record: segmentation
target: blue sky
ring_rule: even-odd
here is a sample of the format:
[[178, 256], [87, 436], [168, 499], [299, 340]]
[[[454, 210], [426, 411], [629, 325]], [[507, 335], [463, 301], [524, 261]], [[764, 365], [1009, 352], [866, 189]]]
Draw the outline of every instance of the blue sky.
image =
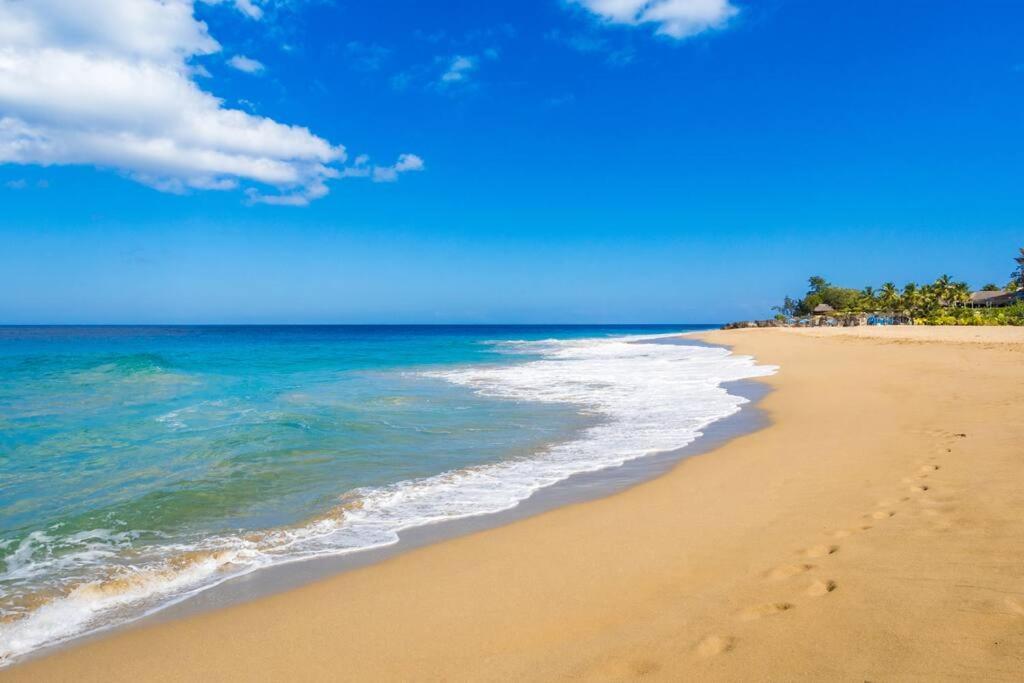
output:
[[74, 10], [77, 1], [0, 2], [0, 89], [0, 260], [0, 323], [231, 322], [713, 322], [764, 315], [785, 294], [800, 294], [810, 273], [852, 286], [931, 279], [944, 271], [975, 286], [1008, 280], [1013, 254], [1024, 242], [1024, 50], [1019, 39], [1024, 6], [1014, 1], [816, 3], [809, 0], [523, 0], [516, 2], [372, 3], [341, 0], [167, 0], [103, 0], [102, 22]]

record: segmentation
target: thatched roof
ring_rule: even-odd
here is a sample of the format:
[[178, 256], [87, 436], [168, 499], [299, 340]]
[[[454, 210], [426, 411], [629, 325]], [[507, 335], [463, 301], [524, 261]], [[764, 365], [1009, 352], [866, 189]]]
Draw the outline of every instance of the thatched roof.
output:
[[835, 309], [829, 305], [825, 303], [821, 303], [813, 309], [813, 313], [819, 314], [830, 313], [834, 312]]
[[973, 303], [982, 303], [991, 299], [1005, 296], [1008, 293], [1004, 290], [996, 290], [992, 291], [978, 291], [970, 293], [970, 301]]
[[1011, 304], [1020, 297], [1020, 292], [1010, 292], [1003, 290], [995, 291], [979, 291], [970, 293], [970, 304], [973, 306], [1006, 306]]

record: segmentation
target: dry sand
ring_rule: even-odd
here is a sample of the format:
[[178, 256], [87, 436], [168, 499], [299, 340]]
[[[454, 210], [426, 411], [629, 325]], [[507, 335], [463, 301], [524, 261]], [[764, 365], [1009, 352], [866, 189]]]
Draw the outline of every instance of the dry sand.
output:
[[682, 464], [663, 477], [601, 500], [566, 507], [499, 528], [450, 540], [286, 593], [179, 621], [131, 630], [4, 671], [9, 680], [623, 680], [641, 677], [668, 680], [1023, 680], [1024, 665], [1024, 329], [919, 328], [871, 330], [741, 330], [704, 335], [782, 368], [763, 404], [774, 424]]

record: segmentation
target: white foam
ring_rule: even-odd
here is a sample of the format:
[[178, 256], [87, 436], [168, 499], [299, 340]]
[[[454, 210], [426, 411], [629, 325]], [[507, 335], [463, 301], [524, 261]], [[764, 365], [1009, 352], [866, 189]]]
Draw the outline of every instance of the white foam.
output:
[[[669, 335], [593, 339], [498, 342], [504, 351], [534, 355], [538, 359], [510, 365], [470, 366], [426, 372], [421, 375], [465, 386], [483, 395], [518, 401], [572, 404], [602, 419], [575, 439], [520, 458], [352, 492], [344, 497], [359, 504], [346, 506], [343, 511], [296, 528], [274, 530], [258, 537], [219, 536], [207, 538], [191, 546], [160, 546], [141, 552], [130, 581], [116, 591], [88, 583], [12, 622], [0, 625], [0, 661], [94, 630], [131, 616], [124, 608], [134, 607], [134, 617], [230, 578], [270, 565], [327, 555], [348, 553], [396, 543], [401, 530], [446, 520], [493, 513], [514, 507], [537, 491], [579, 473], [612, 467], [649, 454], [682, 448], [697, 439], [708, 424], [737, 412], [746, 399], [728, 393], [722, 383], [772, 374], [776, 368], [757, 365], [751, 357], [733, 355], [723, 348], [644, 342]], [[193, 551], [207, 551], [199, 560], [177, 570], [171, 559]], [[18, 553], [6, 569], [25, 571]], [[91, 532], [87, 552], [97, 553], [96, 532]]]

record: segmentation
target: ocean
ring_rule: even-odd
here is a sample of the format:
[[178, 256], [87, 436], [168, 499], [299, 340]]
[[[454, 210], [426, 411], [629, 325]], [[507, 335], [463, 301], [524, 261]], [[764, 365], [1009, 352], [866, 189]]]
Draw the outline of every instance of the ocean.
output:
[[679, 342], [675, 335], [712, 326], [336, 326], [0, 327], [0, 663], [86, 633], [131, 621], [235, 577], [271, 566], [392, 545], [403, 529], [512, 509], [537, 491], [579, 473], [599, 470], [692, 443], [710, 423], [737, 412], [745, 401], [722, 383], [770, 374], [774, 369], [719, 348]]

